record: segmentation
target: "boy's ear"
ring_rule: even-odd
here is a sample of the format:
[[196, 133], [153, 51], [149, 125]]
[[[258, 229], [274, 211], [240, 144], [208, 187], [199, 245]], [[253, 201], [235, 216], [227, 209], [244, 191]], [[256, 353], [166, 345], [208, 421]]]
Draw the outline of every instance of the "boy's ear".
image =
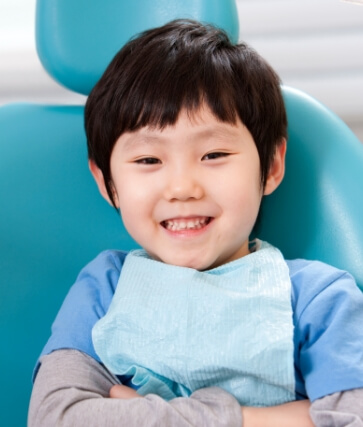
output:
[[[114, 206], [113, 202], [112, 201], [109, 196], [106, 186], [103, 174], [99, 167], [97, 166], [93, 160], [89, 160], [89, 168], [97, 184], [99, 190], [101, 194], [108, 203], [112, 206]], [[115, 197], [115, 202], [117, 205], [117, 198], [115, 194], [114, 199]]]
[[277, 147], [275, 153], [274, 158], [271, 165], [266, 183], [264, 190], [264, 195], [268, 195], [272, 193], [279, 185], [284, 177], [285, 169], [285, 163], [286, 147], [287, 143], [285, 138], [284, 138]]

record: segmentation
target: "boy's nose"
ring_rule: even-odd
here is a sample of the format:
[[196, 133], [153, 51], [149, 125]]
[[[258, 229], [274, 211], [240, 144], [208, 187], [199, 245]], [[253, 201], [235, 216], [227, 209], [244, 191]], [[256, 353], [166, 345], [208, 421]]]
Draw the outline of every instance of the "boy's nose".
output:
[[179, 173], [175, 172], [168, 177], [168, 181], [165, 186], [165, 190], [164, 194], [165, 198], [169, 201], [176, 200], [182, 201], [186, 201], [190, 199], [199, 199], [203, 197], [204, 191], [202, 186], [198, 179], [197, 179], [187, 172], [185, 173]]

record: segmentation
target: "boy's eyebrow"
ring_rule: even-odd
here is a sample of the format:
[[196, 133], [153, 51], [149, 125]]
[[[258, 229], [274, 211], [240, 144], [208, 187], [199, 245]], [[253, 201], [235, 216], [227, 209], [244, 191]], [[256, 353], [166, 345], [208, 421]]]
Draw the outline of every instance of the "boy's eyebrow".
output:
[[240, 131], [238, 127], [236, 126], [223, 126], [223, 124], [221, 125], [216, 125], [196, 132], [195, 136], [200, 137], [206, 138], [213, 137], [236, 137], [240, 136]]
[[[239, 127], [237, 126], [224, 125], [222, 122], [221, 125], [215, 125], [200, 129], [197, 129], [191, 139], [204, 139], [215, 138], [219, 139], [223, 137], [223, 138], [237, 138], [241, 136]], [[156, 129], [154, 135], [152, 130], [147, 130], [143, 132], [129, 133], [124, 141], [124, 149], [133, 148], [138, 145], [150, 144], [155, 143], [161, 143], [166, 140], [170, 139], [170, 136], [163, 134], [158, 130]]]
[[161, 139], [160, 137], [149, 135], [144, 135], [136, 133], [130, 133], [126, 138], [124, 141], [123, 145], [124, 149], [132, 148], [138, 145], [141, 145], [153, 143], [160, 141]]

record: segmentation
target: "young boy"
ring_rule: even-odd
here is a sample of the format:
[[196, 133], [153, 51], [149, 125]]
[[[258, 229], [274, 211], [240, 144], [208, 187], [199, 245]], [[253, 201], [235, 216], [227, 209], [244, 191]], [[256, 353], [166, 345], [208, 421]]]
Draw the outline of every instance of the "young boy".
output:
[[273, 192], [283, 179], [286, 144], [286, 116], [278, 77], [268, 64], [245, 44], [231, 45], [225, 33], [215, 28], [184, 19], [146, 32], [129, 42], [116, 56], [90, 95], [86, 107], [85, 119], [88, 142], [90, 168], [102, 195], [118, 210], [129, 233], [143, 249], [127, 254], [121, 251], [105, 251], [84, 268], [69, 293], [54, 323], [52, 333], [38, 364], [29, 414], [29, 426], [76, 425], [269, 426], [312, 426], [332, 426], [363, 425], [363, 296], [349, 275], [321, 263], [301, 260], [286, 261], [277, 249], [264, 242], [250, 242], [249, 237], [256, 221], [262, 197]]

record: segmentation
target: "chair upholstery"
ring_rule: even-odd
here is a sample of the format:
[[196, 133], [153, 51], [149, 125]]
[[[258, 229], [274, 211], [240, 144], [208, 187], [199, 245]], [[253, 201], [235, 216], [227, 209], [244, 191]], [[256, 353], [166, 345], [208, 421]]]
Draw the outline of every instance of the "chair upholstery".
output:
[[288, 144], [286, 164], [286, 175], [280, 187], [263, 201], [258, 235], [281, 248], [286, 258], [303, 258], [320, 260], [351, 272], [363, 291], [363, 145], [346, 125], [334, 114], [313, 98], [295, 89], [284, 87], [283, 91], [288, 117]]
[[103, 2], [86, 0], [37, 0], [37, 17], [36, 34], [38, 54], [46, 70], [60, 83], [73, 90], [87, 95], [120, 47], [134, 35], [146, 29], [161, 25], [172, 19], [181, 18], [191, 18], [214, 24], [226, 30], [234, 42], [238, 40], [239, 27], [237, 9], [235, 0], [134, 0], [108, 0]]
[[50, 333], [51, 324], [69, 287], [74, 281], [80, 269], [99, 252], [104, 248], [131, 247], [130, 239], [125, 238], [117, 213], [103, 202], [88, 172], [87, 163], [86, 142], [83, 127], [83, 107], [55, 107], [23, 104], [0, 107], [0, 237], [0, 332], [2, 339], [2, 348], [0, 355], [2, 389], [0, 419], [0, 426], [25, 426], [31, 383], [32, 370], [38, 356]]
[[[82, 267], [102, 250], [108, 248], [130, 249], [136, 246], [124, 229], [117, 212], [102, 199], [87, 168], [86, 140], [83, 128], [83, 106], [52, 106], [25, 104], [16, 104], [0, 107], [0, 332], [3, 347], [0, 356], [2, 387], [0, 425], [9, 427], [25, 425], [31, 386], [31, 375], [36, 359], [50, 332], [50, 325], [66, 293]], [[289, 88], [283, 88], [289, 119], [289, 142], [286, 179], [280, 188], [264, 201], [259, 234], [278, 245], [287, 256], [321, 259], [351, 271], [363, 287], [363, 204], [361, 187], [363, 171], [363, 147], [342, 121], [308, 96]], [[59, 83], [86, 95], [99, 77], [108, 62], [123, 43], [135, 33], [177, 17], [191, 17], [225, 27], [235, 41], [239, 35], [235, 1], [225, 0], [134, 0], [130, 2], [115, 0], [104, 2], [85, 0], [37, 0], [37, 42], [39, 55], [46, 69]]]

